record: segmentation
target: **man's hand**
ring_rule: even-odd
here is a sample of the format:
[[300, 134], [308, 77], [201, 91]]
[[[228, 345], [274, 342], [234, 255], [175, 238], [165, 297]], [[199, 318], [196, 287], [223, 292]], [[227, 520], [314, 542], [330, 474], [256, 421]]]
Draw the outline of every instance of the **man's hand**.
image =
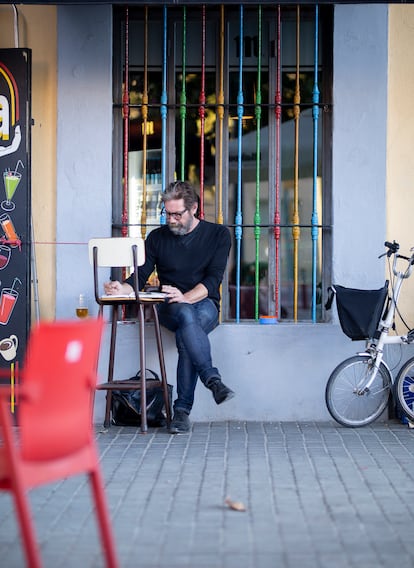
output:
[[167, 285], [163, 285], [165, 286], [162, 286], [161, 291], [167, 294], [167, 296], [169, 303], [177, 302], [178, 303], [188, 303], [188, 299], [187, 301], [183, 294], [178, 288], [171, 286]]
[[122, 284], [118, 281], [110, 281], [105, 283], [104, 284], [104, 290], [106, 295], [128, 295], [133, 292], [133, 288], [129, 284], [125, 283]]
[[192, 304], [202, 300], [208, 297], [208, 291], [204, 284], [199, 283], [194, 288], [183, 294], [179, 289], [173, 286], [166, 285], [162, 286], [161, 291], [166, 293], [168, 298], [169, 302], [186, 303]]

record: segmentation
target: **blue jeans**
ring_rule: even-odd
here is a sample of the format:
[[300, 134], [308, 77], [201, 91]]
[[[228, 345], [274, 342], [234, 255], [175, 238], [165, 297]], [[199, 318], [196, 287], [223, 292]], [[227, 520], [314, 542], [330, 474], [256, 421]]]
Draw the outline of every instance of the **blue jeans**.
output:
[[177, 398], [174, 403], [174, 409], [179, 409], [190, 413], [193, 404], [195, 388], [198, 376], [207, 387], [211, 379], [220, 378], [218, 369], [212, 366], [211, 349], [208, 334], [219, 324], [219, 312], [212, 299], [206, 298], [194, 304], [182, 303], [159, 304], [158, 310], [160, 323], [169, 330], [175, 332], [178, 353], [177, 376]]

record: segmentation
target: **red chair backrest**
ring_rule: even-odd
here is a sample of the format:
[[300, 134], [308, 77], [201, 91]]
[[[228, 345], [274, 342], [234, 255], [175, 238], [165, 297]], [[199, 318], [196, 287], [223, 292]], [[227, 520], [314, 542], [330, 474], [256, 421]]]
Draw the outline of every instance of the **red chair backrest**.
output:
[[32, 331], [29, 339], [22, 378], [23, 392], [27, 391], [19, 402], [19, 420], [22, 457], [28, 460], [43, 460], [56, 458], [73, 453], [89, 444], [92, 434], [92, 422], [91, 403], [97, 377], [97, 368], [103, 325], [102, 318], [76, 321], [41, 322]]

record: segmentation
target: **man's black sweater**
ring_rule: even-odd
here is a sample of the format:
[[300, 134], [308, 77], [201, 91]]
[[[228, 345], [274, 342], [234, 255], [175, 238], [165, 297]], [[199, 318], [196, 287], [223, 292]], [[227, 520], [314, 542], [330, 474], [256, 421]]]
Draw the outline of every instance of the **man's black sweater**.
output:
[[[186, 293], [200, 283], [204, 285], [208, 291], [208, 295], [218, 306], [220, 299], [219, 287], [223, 277], [231, 244], [230, 234], [227, 228], [221, 225], [200, 220], [195, 229], [185, 235], [174, 235], [166, 224], [152, 231], [148, 236], [145, 243], [146, 259], [144, 265], [140, 266], [138, 271], [139, 287], [143, 288], [148, 278], [156, 267], [161, 286], [170, 285], [179, 289], [182, 293]], [[132, 285], [132, 276], [125, 281]]]

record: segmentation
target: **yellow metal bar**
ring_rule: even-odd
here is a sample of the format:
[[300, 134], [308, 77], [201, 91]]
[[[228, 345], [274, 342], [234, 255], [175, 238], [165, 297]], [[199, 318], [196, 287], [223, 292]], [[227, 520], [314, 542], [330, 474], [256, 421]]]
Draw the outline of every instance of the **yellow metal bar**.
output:
[[16, 412], [15, 411], [15, 401], [16, 403], [15, 394], [15, 369], [13, 361], [10, 365], [10, 372], [11, 370], [10, 377], [10, 384], [11, 388], [10, 401], [10, 408], [12, 413]]

